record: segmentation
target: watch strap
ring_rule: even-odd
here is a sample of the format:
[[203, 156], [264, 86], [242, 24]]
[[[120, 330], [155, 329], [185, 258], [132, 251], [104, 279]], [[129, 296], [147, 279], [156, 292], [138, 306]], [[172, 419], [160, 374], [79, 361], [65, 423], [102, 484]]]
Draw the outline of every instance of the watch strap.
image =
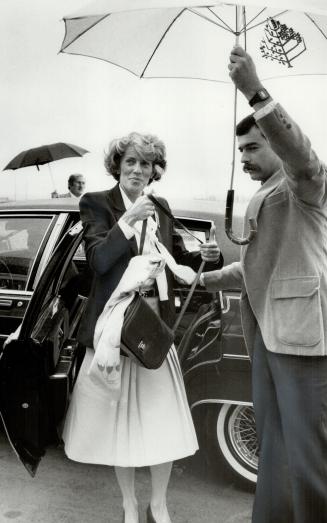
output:
[[249, 105], [252, 107], [257, 103], [262, 102], [270, 98], [270, 94], [269, 93], [265, 88], [260, 88], [249, 101]]

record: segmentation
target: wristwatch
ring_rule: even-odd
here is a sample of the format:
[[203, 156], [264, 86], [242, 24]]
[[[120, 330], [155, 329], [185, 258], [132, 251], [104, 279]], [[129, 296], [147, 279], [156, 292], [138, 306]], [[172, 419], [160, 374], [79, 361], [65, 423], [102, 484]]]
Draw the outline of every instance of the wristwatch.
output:
[[249, 101], [249, 105], [252, 107], [257, 103], [262, 102], [270, 98], [270, 94], [269, 93], [265, 88], [260, 88], [255, 94]]

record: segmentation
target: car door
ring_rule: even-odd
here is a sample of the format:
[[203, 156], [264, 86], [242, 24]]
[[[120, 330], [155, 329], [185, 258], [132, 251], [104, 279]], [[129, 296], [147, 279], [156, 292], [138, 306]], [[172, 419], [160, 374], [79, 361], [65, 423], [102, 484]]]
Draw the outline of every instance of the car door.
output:
[[64, 296], [65, 288], [64, 276], [69, 276], [70, 281], [76, 275], [69, 273], [71, 261], [74, 251], [81, 242], [82, 230], [81, 224], [79, 223], [70, 229], [57, 246], [42, 273], [31, 297], [19, 330], [13, 340], [3, 348], [0, 358], [0, 412], [5, 431], [13, 449], [30, 474], [34, 476], [41, 458], [44, 454], [47, 444], [58, 441], [56, 426], [63, 414], [69, 391], [74, 349], [76, 345], [72, 346], [70, 339], [72, 325], [76, 325], [76, 316], [82, 312], [73, 304], [69, 304], [75, 312], [69, 311], [68, 304], [72, 293], [71, 289], [66, 290], [66, 302]]
[[40, 212], [9, 212], [1, 211], [0, 216], [0, 348], [7, 337], [11, 332], [15, 331], [22, 321], [33, 293], [34, 288], [49, 258], [60, 233], [61, 228], [67, 217], [66, 213], [57, 214]]

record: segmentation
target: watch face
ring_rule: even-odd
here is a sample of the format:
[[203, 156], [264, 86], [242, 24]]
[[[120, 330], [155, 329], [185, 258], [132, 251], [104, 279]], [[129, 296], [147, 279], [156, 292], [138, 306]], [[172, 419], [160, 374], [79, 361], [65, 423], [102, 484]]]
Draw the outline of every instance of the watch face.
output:
[[263, 88], [258, 90], [249, 102], [250, 106], [252, 107], [254, 104], [267, 100], [269, 97], [270, 96], [268, 92], [265, 88]]
[[257, 92], [257, 93], [260, 99], [263, 100], [267, 99], [269, 96], [268, 92], [264, 89], [262, 89]]

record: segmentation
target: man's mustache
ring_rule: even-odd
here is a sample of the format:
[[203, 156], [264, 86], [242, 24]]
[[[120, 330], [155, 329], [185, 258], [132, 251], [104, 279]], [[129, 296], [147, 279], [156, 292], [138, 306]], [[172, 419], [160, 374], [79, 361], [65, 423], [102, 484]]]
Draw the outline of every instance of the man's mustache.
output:
[[247, 162], [243, 164], [243, 170], [244, 172], [248, 171], [257, 170], [258, 167], [254, 164], [248, 163]]

